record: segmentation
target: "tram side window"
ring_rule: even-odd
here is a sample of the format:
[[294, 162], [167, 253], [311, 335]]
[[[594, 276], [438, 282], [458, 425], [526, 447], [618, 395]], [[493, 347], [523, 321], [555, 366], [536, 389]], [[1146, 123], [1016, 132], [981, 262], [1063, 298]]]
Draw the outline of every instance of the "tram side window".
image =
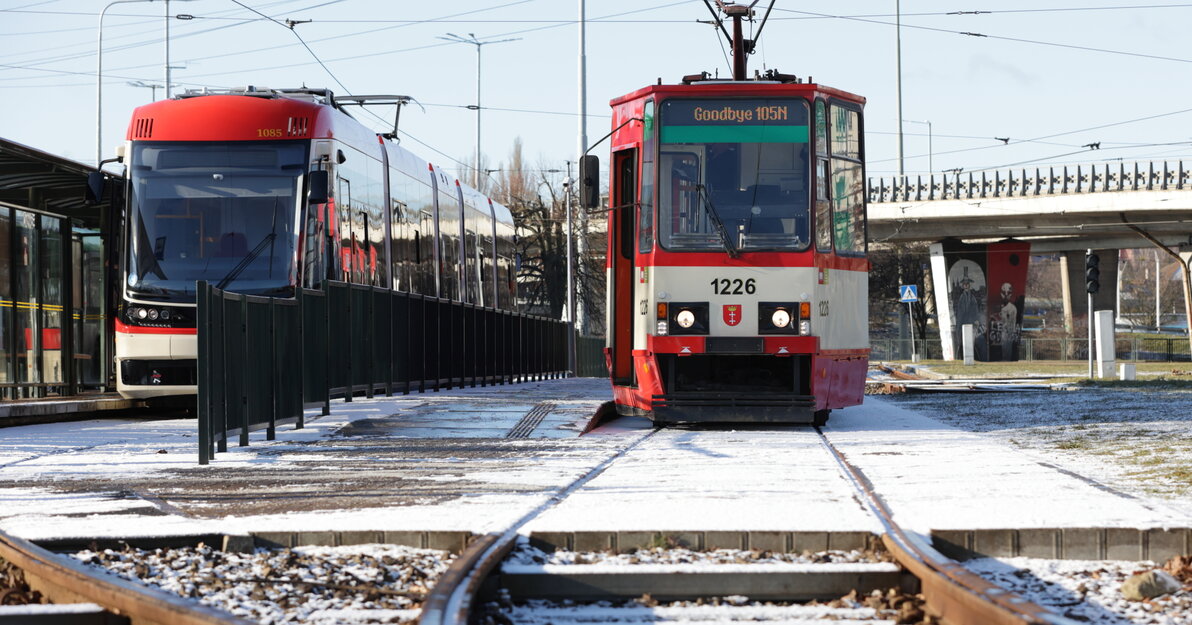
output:
[[384, 209], [383, 165], [379, 160], [367, 159], [368, 175], [366, 179], [367, 186], [363, 210], [365, 214], [367, 243], [366, 264], [364, 268], [364, 282], [373, 286], [385, 286], [389, 283], [385, 249], [387, 216]]
[[337, 264], [339, 271], [339, 280], [346, 282], [352, 282], [352, 275], [353, 259], [356, 246], [353, 236], [351, 215], [352, 211], [351, 190], [351, 184], [349, 180], [340, 177], [337, 184], [336, 205], [338, 231], [338, 237], [340, 242], [339, 255], [337, 259]]
[[480, 298], [477, 302], [488, 307], [495, 307], [496, 303], [493, 299], [492, 281], [493, 279], [493, 260], [492, 255], [493, 241], [491, 236], [485, 235], [481, 238], [481, 242], [478, 250], [479, 260], [479, 280], [480, 284], [479, 288]]
[[828, 153], [827, 108], [824, 100], [816, 100], [815, 105], [816, 182], [815, 209], [815, 228], [816, 250], [822, 252], [830, 252], [832, 248], [832, 234], [830, 179]]
[[640, 190], [639, 247], [639, 253], [649, 253], [652, 249], [654, 242], [654, 175], [655, 131], [655, 105], [652, 100], [645, 103], [643, 111], [643, 146]]
[[[391, 208], [390, 225], [390, 257], [392, 281], [391, 288], [397, 291], [409, 291], [409, 276], [410, 266], [408, 252], [408, 245], [406, 237], [410, 229], [408, 210], [404, 204], [395, 197], [390, 197]], [[396, 186], [397, 182], [395, 179], [392, 184]]]
[[419, 293], [425, 295], [433, 295], [435, 291], [434, 262], [434, 225], [432, 207], [419, 212], [421, 224], [415, 235], [415, 259], [418, 267], [419, 285]]
[[832, 226], [833, 238], [837, 252], [854, 255], [865, 254], [865, 225], [864, 181], [862, 168], [860, 146], [860, 116], [857, 111], [839, 106], [831, 106], [831, 163], [832, 175], [831, 184]]
[[460, 206], [458, 197], [440, 190], [439, 197], [439, 220], [440, 238], [439, 242], [441, 263], [439, 269], [440, 290], [438, 297], [455, 301], [460, 300], [459, 269]]
[[325, 235], [325, 204], [311, 204], [306, 207], [306, 214], [303, 252], [303, 287], [310, 289], [319, 288], [322, 284], [325, 276], [324, 241]]
[[475, 232], [468, 230], [465, 236], [465, 260], [464, 264], [466, 292], [466, 301], [469, 303], [477, 303], [479, 300], [478, 296], [477, 253], [477, 236]]

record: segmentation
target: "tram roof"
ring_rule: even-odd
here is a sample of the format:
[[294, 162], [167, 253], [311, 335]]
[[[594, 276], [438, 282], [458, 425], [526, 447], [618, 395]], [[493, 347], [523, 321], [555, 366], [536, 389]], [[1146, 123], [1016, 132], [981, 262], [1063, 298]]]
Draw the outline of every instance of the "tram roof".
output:
[[650, 85], [610, 101], [610, 106], [616, 106], [652, 95], [673, 96], [695, 96], [699, 95], [718, 96], [751, 96], [766, 95], [775, 93], [804, 95], [815, 93], [837, 97], [862, 104], [866, 102], [865, 97], [824, 85], [808, 82], [799, 83], [758, 80], [741, 81], [719, 80], [710, 79], [689, 84], [660, 84]]
[[99, 227], [103, 205], [89, 205], [84, 202], [88, 173], [95, 171], [94, 167], [51, 154], [0, 137], [0, 202], [80, 220], [87, 227]]

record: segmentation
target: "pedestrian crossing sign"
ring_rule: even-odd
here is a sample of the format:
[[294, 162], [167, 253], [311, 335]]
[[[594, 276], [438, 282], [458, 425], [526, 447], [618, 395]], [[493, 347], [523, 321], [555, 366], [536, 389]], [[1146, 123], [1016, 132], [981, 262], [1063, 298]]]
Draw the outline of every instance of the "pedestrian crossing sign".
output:
[[900, 299], [901, 302], [917, 302], [919, 299], [917, 293], [917, 285], [900, 285], [899, 289]]

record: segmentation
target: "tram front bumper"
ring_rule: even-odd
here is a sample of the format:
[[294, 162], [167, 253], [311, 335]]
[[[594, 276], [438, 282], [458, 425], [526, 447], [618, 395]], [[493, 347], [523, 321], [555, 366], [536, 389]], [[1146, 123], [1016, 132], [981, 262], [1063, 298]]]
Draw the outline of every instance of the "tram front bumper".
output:
[[652, 418], [655, 423], [766, 423], [811, 424], [815, 421], [816, 401], [814, 396], [782, 393], [684, 392], [652, 396]]

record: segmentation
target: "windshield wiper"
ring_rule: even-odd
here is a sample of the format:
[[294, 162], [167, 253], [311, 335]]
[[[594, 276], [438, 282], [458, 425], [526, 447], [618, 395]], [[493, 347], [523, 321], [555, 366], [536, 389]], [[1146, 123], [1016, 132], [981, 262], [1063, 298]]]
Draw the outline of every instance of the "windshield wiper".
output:
[[697, 184], [696, 186], [702, 200], [701, 205], [712, 220], [716, 228], [717, 233], [725, 250], [731, 258], [737, 258], [739, 255], [739, 251], [733, 243], [727, 230], [710, 199], [703, 184]]
[[216, 284], [214, 288], [223, 289], [237, 278], [260, 254], [264, 249], [266, 245], [271, 243], [276, 237], [276, 233], [271, 232], [266, 235], [235, 267]]
[[271, 231], [226, 275], [213, 288], [223, 289], [237, 278], [263, 251], [266, 244], [270, 244], [270, 253], [269, 276], [272, 277], [272, 264], [274, 249], [273, 244], [277, 236], [277, 210], [279, 198], [274, 196], [274, 204], [272, 212], [272, 224]]

